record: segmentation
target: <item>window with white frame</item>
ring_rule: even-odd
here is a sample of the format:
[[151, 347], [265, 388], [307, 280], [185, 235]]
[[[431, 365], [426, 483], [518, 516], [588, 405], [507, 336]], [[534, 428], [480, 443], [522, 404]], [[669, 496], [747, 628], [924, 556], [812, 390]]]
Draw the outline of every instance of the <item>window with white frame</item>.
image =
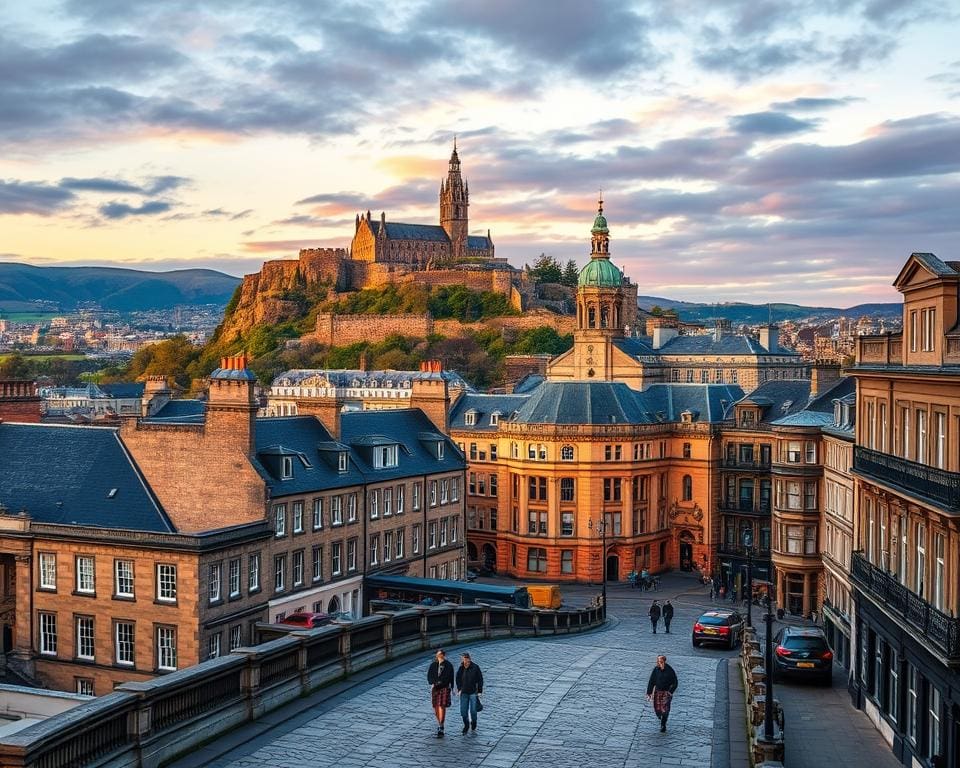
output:
[[293, 533], [303, 533], [303, 501], [296, 501], [292, 503], [293, 527]]
[[437, 480], [430, 480], [430, 499], [429, 503], [431, 507], [437, 506], [438, 492], [438, 484]]
[[403, 514], [405, 510], [404, 511], [404, 507], [405, 499], [404, 501], [405, 487], [402, 485], [398, 485], [396, 489], [396, 514]]
[[76, 567], [76, 590], [78, 593], [89, 594], [95, 593], [95, 575], [94, 558], [89, 556], [77, 556], [75, 561]]
[[293, 587], [302, 586], [304, 582], [304, 550], [298, 550], [293, 552], [292, 559], [293, 583]]
[[926, 526], [922, 523], [917, 523], [916, 528], [915, 553], [915, 574], [914, 587], [917, 594], [924, 598], [926, 559]]
[[421, 490], [421, 486], [419, 482], [412, 485], [412, 508], [415, 512], [420, 509]]
[[82, 695], [95, 696], [94, 680], [90, 678], [76, 678], [76, 693]]
[[331, 546], [331, 571], [334, 576], [340, 575], [342, 572], [341, 560], [342, 546], [342, 542], [333, 542]]
[[438, 460], [443, 460], [444, 456], [444, 441], [438, 441], [436, 445], [436, 455]]
[[907, 668], [907, 695], [906, 700], [905, 727], [907, 739], [913, 744], [917, 744], [917, 726], [918, 702], [920, 687], [920, 678], [917, 668], [908, 663]]
[[450, 498], [453, 503], [459, 501], [459, 478], [455, 477], [450, 479]]
[[347, 495], [347, 521], [352, 523], [357, 520], [358, 499], [356, 491]]
[[937, 412], [934, 414], [935, 432], [934, 459], [936, 468], [945, 469], [946, 449], [946, 414], [942, 412]]
[[931, 758], [935, 756], [941, 755], [942, 731], [941, 722], [942, 696], [936, 685], [931, 682], [928, 687], [928, 716], [927, 720], [928, 730], [927, 742], [928, 746], [928, 753]]
[[369, 511], [370, 519], [377, 519], [379, 516], [379, 505], [380, 493], [379, 489], [371, 491], [369, 502]]
[[342, 505], [342, 496], [337, 495], [330, 498], [330, 510], [331, 526], [339, 526], [343, 524]]
[[934, 534], [934, 579], [932, 600], [934, 607], [942, 611], [945, 609], [945, 537], [943, 533], [938, 532]]
[[131, 598], [135, 597], [134, 572], [134, 561], [130, 560], [114, 560], [115, 586], [115, 596], [120, 597]]
[[208, 647], [207, 658], [210, 659], [218, 658], [221, 654], [221, 633], [217, 631], [217, 633], [210, 635], [208, 639]]
[[219, 602], [222, 598], [221, 586], [222, 570], [222, 563], [214, 563], [209, 566], [209, 583], [208, 598], [210, 603]]
[[57, 653], [57, 614], [42, 612], [39, 615], [39, 629], [40, 653], [43, 655], [51, 655], [55, 656]]
[[274, 592], [280, 592], [284, 591], [285, 587], [286, 557], [285, 553], [274, 557], [274, 570], [275, 574], [274, 587]]
[[56, 579], [56, 555], [52, 553], [39, 553], [40, 588], [46, 590], [54, 590], [57, 588]]
[[412, 528], [412, 540], [411, 545], [413, 554], [420, 554], [421, 538], [421, 524], [415, 524]]
[[274, 506], [275, 526], [275, 537], [282, 537], [286, 535], [286, 504], [278, 504]]
[[241, 647], [243, 643], [242, 638], [242, 625], [236, 625], [229, 628], [229, 650], [233, 651]]
[[241, 562], [239, 558], [229, 560], [228, 570], [229, 588], [229, 596], [232, 598], [238, 597], [241, 592], [240, 574]]
[[177, 667], [177, 643], [176, 628], [171, 626], [159, 626], [156, 631], [157, 639], [157, 667], [161, 670], [175, 670]]
[[90, 616], [78, 616], [76, 619], [76, 641], [77, 645], [76, 652], [79, 659], [90, 661], [94, 660], [95, 656], [95, 647], [94, 618]]
[[468, 410], [464, 415], [464, 421], [466, 426], [475, 426], [477, 413], [475, 410]]
[[164, 602], [175, 602], [177, 599], [177, 567], [173, 564], [161, 564], [156, 565], [157, 581], [157, 589], [156, 600]]
[[249, 556], [248, 561], [248, 591], [252, 593], [260, 590], [260, 553], [254, 553]]
[[312, 525], [314, 530], [319, 530], [323, 528], [323, 501], [322, 497], [313, 498], [313, 521]]
[[358, 541], [356, 538], [352, 538], [347, 541], [347, 568], [348, 572], [353, 572], [357, 570], [357, 553]]
[[117, 621], [114, 626], [115, 661], [119, 665], [135, 665], [135, 626], [133, 622], [121, 621]]
[[428, 525], [428, 549], [435, 549], [437, 546], [437, 521], [431, 521]]
[[383, 500], [382, 509], [382, 513], [383, 517], [387, 517], [393, 514], [393, 489], [391, 487], [382, 489], [382, 502]]
[[340, 451], [338, 454], [338, 471], [342, 473], [348, 471], [349, 463], [348, 452], [344, 451]]
[[379, 564], [379, 551], [380, 539], [379, 534], [371, 534], [369, 541], [369, 563], [371, 566], [375, 566]]
[[322, 547], [316, 545], [312, 550], [312, 579], [314, 582], [318, 582], [322, 580]]
[[379, 469], [398, 467], [398, 445], [377, 446], [374, 450], [374, 468]]
[[396, 530], [395, 539], [395, 559], [401, 559], [404, 557], [404, 546], [405, 528], [400, 528]]
[[383, 562], [388, 562], [392, 561], [393, 555], [393, 531], [386, 531], [383, 535]]
[[282, 466], [281, 479], [285, 480], [293, 477], [293, 458], [288, 456], [282, 456]]

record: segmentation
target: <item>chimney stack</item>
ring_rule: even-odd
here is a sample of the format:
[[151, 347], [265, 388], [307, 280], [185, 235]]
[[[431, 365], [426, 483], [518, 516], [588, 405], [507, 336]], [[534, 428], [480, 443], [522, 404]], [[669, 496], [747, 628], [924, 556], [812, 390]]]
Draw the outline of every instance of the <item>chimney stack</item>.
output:
[[768, 325], [766, 326], [761, 326], [759, 330], [759, 344], [770, 353], [780, 352], [778, 338], [779, 330], [776, 325]]
[[410, 408], [420, 408], [434, 424], [440, 432], [447, 434], [449, 427], [449, 413], [451, 405], [451, 398], [447, 380], [442, 374], [443, 369], [441, 360], [427, 360], [422, 362], [420, 366], [421, 374], [415, 377], [412, 383], [410, 403]]
[[811, 376], [810, 399], [816, 397], [826, 390], [841, 378], [841, 367], [839, 363], [827, 360], [816, 360], [811, 369]]

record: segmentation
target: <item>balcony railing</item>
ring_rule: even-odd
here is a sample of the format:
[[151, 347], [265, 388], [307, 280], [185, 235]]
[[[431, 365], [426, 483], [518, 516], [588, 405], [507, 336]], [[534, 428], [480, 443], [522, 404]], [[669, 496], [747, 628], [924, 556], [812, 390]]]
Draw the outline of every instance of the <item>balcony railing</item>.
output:
[[743, 460], [735, 458], [726, 457], [721, 460], [721, 468], [725, 469], [745, 471], [769, 471], [771, 467], [771, 463], [769, 459], [765, 460]]
[[893, 574], [882, 570], [868, 561], [862, 552], [854, 552], [852, 559], [852, 575], [856, 584], [876, 599], [890, 613], [895, 615], [920, 632], [923, 639], [946, 656], [949, 661], [960, 661], [960, 619], [947, 616], [897, 580]]
[[[718, 554], [746, 558], [748, 554], [747, 548], [741, 545], [735, 545], [721, 544], [718, 548]], [[753, 557], [754, 561], [762, 561], [769, 560], [771, 554], [770, 549], [766, 548], [753, 549]]]
[[857, 338], [856, 359], [857, 365], [902, 365], [902, 353], [903, 347], [902, 334], [892, 334], [888, 335], [881, 335], [861, 336]]
[[718, 505], [720, 512], [757, 515], [769, 515], [771, 510], [771, 505], [769, 501], [755, 506], [753, 502], [745, 502], [737, 500], [729, 500], [721, 499]]
[[931, 501], [950, 512], [960, 512], [960, 474], [932, 467], [860, 446], [856, 446], [854, 456], [854, 471], [888, 485], [892, 485], [924, 500]]

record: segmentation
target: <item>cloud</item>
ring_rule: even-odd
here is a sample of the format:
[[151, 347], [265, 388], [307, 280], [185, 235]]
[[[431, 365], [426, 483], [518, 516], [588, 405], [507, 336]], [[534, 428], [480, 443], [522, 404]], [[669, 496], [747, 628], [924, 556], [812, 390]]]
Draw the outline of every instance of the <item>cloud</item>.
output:
[[798, 111], [803, 112], [818, 111], [832, 109], [847, 105], [854, 102], [863, 100], [857, 97], [831, 98], [799, 97], [792, 100], [783, 102], [776, 102], [770, 105], [773, 109], [784, 111]]
[[253, 213], [253, 209], [247, 209], [237, 212], [228, 211], [221, 208], [217, 208], [215, 209], [209, 209], [202, 212], [202, 216], [212, 218], [225, 218], [231, 221], [235, 221], [247, 218]]
[[162, 201], [147, 201], [139, 206], [132, 206], [125, 203], [113, 202], [100, 206], [99, 211], [101, 215], [108, 219], [115, 220], [123, 219], [133, 216], [143, 216], [160, 214], [169, 211], [172, 207], [170, 203]]
[[0, 214], [30, 214], [46, 216], [61, 212], [74, 202], [75, 196], [72, 192], [49, 184], [12, 180], [14, 181], [0, 181]]
[[110, 193], [126, 193], [150, 196], [175, 189], [189, 183], [189, 179], [185, 177], [169, 175], [150, 178], [147, 182], [140, 184], [120, 179], [100, 178], [84, 178], [64, 177], [59, 184], [61, 188], [76, 191], [84, 191]]
[[757, 134], [775, 136], [807, 131], [816, 128], [817, 121], [800, 120], [781, 112], [768, 111], [732, 116], [729, 121], [731, 126], [736, 132], [744, 134]]

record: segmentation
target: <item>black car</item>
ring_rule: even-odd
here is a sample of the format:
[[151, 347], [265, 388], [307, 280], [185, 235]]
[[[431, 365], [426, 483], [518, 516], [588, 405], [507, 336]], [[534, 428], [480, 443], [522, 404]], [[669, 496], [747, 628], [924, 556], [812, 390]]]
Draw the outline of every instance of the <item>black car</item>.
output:
[[731, 649], [735, 647], [742, 637], [744, 622], [743, 617], [735, 611], [721, 609], [708, 611], [699, 617], [693, 626], [692, 635], [692, 643], [695, 647], [703, 643], [719, 643], [724, 644]]
[[829, 685], [832, 681], [833, 653], [822, 630], [808, 627], [785, 627], [775, 636], [774, 669], [777, 677], [790, 676], [812, 678]]

